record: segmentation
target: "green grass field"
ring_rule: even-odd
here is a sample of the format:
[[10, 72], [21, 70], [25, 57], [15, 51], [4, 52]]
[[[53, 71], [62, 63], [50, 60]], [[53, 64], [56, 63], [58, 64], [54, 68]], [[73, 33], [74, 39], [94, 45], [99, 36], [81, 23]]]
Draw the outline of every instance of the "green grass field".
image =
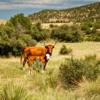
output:
[[[17, 86], [22, 86], [25, 88], [29, 95], [31, 95], [32, 99], [33, 100], [100, 100], [100, 96], [97, 95], [97, 94], [93, 97], [89, 97], [88, 94], [90, 92], [87, 92], [91, 89], [94, 91], [98, 91], [99, 94], [100, 88], [100, 84], [99, 86], [100, 80], [100, 78], [94, 82], [90, 82], [85, 79], [84, 78], [82, 83], [81, 81], [79, 84], [80, 87], [74, 90], [65, 90], [61, 87], [61, 83], [60, 83], [58, 78], [59, 68], [60, 64], [63, 63], [63, 62], [65, 58], [69, 58], [73, 56], [75, 58], [79, 58], [77, 59], [83, 58], [87, 55], [97, 55], [98, 60], [100, 57], [100, 42], [82, 42], [80, 43], [57, 43], [53, 51], [53, 53], [48, 63], [47, 62], [46, 71], [43, 73], [38, 73], [38, 72], [33, 70], [31, 75], [28, 74], [28, 67], [26, 63], [26, 67], [25, 71], [21, 70], [22, 65], [20, 65], [20, 59], [19, 57], [15, 58], [16, 57], [6, 58], [0, 58], [0, 97], [2, 94], [3, 88], [5, 85], [10, 83], [13, 85], [14, 84]], [[60, 55], [59, 52], [62, 45], [66, 45], [66, 47], [70, 47], [72, 49], [72, 53], [68, 55]], [[37, 45], [39, 46], [43, 46], [42, 42]], [[28, 100], [28, 99], [18, 99], [21, 100]], [[17, 99], [10, 99], [13, 100], [19, 100]], [[14, 83], [12, 84], [11, 82], [12, 82]], [[30, 98], [29, 100], [32, 100]], [[98, 89], [97, 87], [98, 85]], [[5, 100], [4, 98], [3, 100]], [[9, 98], [8, 100], [10, 100]], [[87, 99], [88, 98], [90, 99]]]

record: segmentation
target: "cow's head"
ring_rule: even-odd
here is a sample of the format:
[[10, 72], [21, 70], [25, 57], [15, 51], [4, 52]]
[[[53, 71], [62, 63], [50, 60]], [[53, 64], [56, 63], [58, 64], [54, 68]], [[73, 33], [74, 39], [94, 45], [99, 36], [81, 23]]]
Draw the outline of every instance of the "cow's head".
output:
[[[50, 45], [45, 45], [45, 47], [47, 50], [47, 55], [48, 53], [51, 57], [53, 49], [55, 46], [57, 42], [56, 40], [54, 45], [48, 44]], [[44, 42], [44, 44], [45, 44], [45, 43]]]
[[47, 50], [47, 55], [48, 53], [51, 57], [52, 53], [53, 50], [54, 46], [55, 45], [46, 45], [45, 47]]

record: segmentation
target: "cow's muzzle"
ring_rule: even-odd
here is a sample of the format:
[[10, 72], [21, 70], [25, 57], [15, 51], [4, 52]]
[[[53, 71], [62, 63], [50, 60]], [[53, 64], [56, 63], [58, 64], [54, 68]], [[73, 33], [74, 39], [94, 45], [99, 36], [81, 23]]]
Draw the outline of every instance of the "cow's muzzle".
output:
[[50, 54], [46, 54], [46, 59], [49, 60], [50, 58]]

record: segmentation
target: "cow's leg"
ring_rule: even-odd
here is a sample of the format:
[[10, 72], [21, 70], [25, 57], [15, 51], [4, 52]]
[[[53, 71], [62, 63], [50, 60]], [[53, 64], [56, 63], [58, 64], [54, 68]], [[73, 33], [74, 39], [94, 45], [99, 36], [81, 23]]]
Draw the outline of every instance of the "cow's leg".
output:
[[24, 59], [23, 61], [23, 65], [22, 69], [25, 70], [25, 64], [27, 60], [28, 59]]
[[42, 71], [46, 69], [44, 68], [45, 64], [45, 60], [46, 59], [42, 58], [39, 60], [42, 61], [42, 68], [43, 66]]
[[44, 58], [42, 60], [43, 65], [43, 69], [45, 72], [47, 62], [49, 61]]
[[47, 69], [46, 68], [46, 64], [44, 64], [44, 66], [43, 70]]
[[44, 64], [43, 68], [44, 72], [46, 68], [46, 63], [47, 63], [45, 59], [43, 59], [43, 66]]
[[33, 60], [28, 60], [29, 72], [30, 75], [32, 72], [32, 68]]

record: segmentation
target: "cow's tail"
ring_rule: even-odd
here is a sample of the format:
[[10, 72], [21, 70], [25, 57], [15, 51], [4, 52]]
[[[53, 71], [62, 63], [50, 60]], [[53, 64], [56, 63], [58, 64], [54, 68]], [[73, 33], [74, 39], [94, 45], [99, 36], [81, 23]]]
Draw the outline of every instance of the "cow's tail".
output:
[[23, 50], [21, 50], [21, 55], [20, 60], [20, 64], [22, 64], [23, 52]]
[[22, 64], [22, 53], [20, 59], [20, 64]]

